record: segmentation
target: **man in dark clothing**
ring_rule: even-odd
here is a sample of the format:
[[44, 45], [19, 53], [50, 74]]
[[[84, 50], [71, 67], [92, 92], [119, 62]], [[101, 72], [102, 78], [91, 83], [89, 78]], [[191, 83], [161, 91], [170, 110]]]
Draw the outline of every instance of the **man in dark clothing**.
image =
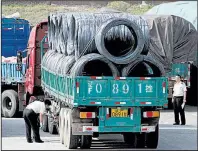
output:
[[50, 100], [44, 100], [44, 102], [39, 101], [35, 101], [29, 104], [25, 109], [23, 113], [24, 121], [25, 119], [26, 133], [26, 138], [28, 143], [32, 143], [33, 142], [31, 136], [31, 128], [32, 128], [34, 136], [35, 142], [39, 143], [43, 143], [43, 142], [40, 138], [39, 129], [38, 118], [40, 113], [40, 123], [42, 123], [42, 118], [45, 111], [49, 109], [51, 104]]

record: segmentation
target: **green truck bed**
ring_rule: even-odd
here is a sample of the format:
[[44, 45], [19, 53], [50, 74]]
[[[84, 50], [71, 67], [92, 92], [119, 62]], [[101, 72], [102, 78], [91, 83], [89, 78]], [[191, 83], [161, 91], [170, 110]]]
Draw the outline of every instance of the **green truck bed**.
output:
[[163, 77], [157, 77], [159, 78], [151, 77], [153, 78], [135, 77], [130, 78], [126, 77], [119, 77], [115, 78], [111, 77], [85, 77], [87, 76], [79, 77], [74, 77], [59, 75], [52, 72], [42, 67], [42, 86], [45, 92], [58, 99], [65, 103], [66, 105], [70, 105], [74, 107], [83, 106], [167, 106], [167, 78]]

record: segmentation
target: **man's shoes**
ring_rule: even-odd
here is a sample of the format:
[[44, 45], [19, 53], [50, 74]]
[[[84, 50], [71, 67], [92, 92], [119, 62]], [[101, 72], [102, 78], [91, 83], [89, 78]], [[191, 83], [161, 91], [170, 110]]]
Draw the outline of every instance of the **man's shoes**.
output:
[[181, 125], [185, 125], [185, 123], [181, 123]]
[[172, 125], [179, 125], [179, 123], [175, 123]]
[[29, 143], [33, 143], [32, 139], [28, 139], [27, 142]]
[[36, 143], [44, 143], [44, 141], [40, 140], [35, 140]]

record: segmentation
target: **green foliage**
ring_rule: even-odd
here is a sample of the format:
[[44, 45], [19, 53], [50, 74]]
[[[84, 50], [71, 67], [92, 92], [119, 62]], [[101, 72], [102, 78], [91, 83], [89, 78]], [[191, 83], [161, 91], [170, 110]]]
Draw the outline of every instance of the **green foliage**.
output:
[[137, 5], [132, 5], [129, 3], [122, 1], [112, 1], [114, 2], [109, 2], [107, 6], [107, 8], [110, 8], [115, 9], [120, 11], [125, 12], [131, 13], [135, 15], [139, 15], [143, 14], [153, 7], [152, 5], [139, 5], [141, 4]]
[[126, 10], [130, 8], [130, 4], [126, 2], [122, 1], [112, 1], [114, 2], [110, 2], [107, 4], [107, 8], [110, 8], [125, 12]]
[[130, 13], [134, 14], [135, 15], [142, 15], [143, 14], [153, 7], [152, 5], [140, 6], [142, 5], [132, 5], [128, 10], [127, 8], [127, 12]]
[[[73, 11], [82, 12], [93, 12], [98, 10], [99, 9], [94, 7], [83, 5], [79, 6], [74, 6], [54, 5], [40, 4], [42, 3], [38, 4], [32, 4], [20, 5], [16, 4], [2, 5], [2, 14], [5, 15], [10, 15], [14, 13], [19, 12], [21, 16], [21, 18], [25, 19], [29, 21], [31, 25], [35, 25], [41, 21], [45, 19], [47, 19], [48, 15], [52, 12], [58, 12], [56, 11], [65, 12]], [[153, 7], [150, 5], [143, 6], [139, 5], [132, 5], [126, 2], [120, 1], [112, 1], [114, 2], [109, 2], [107, 6], [105, 7], [115, 9], [124, 12], [126, 12], [134, 14], [142, 14], [149, 10], [149, 9]]]
[[81, 8], [77, 7], [71, 7], [56, 5], [39, 4], [35, 5], [32, 4], [28, 5], [20, 5], [12, 4], [10, 5], [3, 5], [2, 8], [2, 14], [6, 16], [6, 15], [10, 15], [14, 13], [19, 12], [20, 14], [20, 18], [22, 18], [27, 20], [31, 23], [30, 24], [34, 26], [35, 25], [41, 21], [47, 19], [48, 15], [53, 12], [57, 12], [80, 11], [89, 11], [91, 12], [96, 10], [95, 8], [82, 6]]

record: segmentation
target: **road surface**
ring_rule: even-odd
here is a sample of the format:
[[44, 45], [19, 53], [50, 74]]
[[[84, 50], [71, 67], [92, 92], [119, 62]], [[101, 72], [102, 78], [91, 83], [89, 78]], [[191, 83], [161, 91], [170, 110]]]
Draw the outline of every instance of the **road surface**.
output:
[[[159, 142], [157, 150], [197, 150], [197, 107], [186, 107], [186, 113], [187, 125], [183, 126], [179, 125], [179, 126], [172, 126], [173, 120], [173, 112], [169, 110], [165, 110], [161, 112], [160, 127], [160, 135]], [[5, 150], [65, 150], [65, 147], [59, 141], [59, 135], [50, 135], [49, 133], [45, 133], [41, 131], [41, 138], [46, 142], [42, 144], [34, 143], [30, 144], [26, 143], [25, 134], [25, 127], [23, 119], [21, 118], [10, 119], [2, 118], [2, 149]], [[133, 150], [123, 143], [122, 135], [112, 134], [103, 134], [105, 135], [100, 135], [99, 139], [93, 140], [92, 144], [91, 149], [108, 150], [106, 149], [115, 150]]]

